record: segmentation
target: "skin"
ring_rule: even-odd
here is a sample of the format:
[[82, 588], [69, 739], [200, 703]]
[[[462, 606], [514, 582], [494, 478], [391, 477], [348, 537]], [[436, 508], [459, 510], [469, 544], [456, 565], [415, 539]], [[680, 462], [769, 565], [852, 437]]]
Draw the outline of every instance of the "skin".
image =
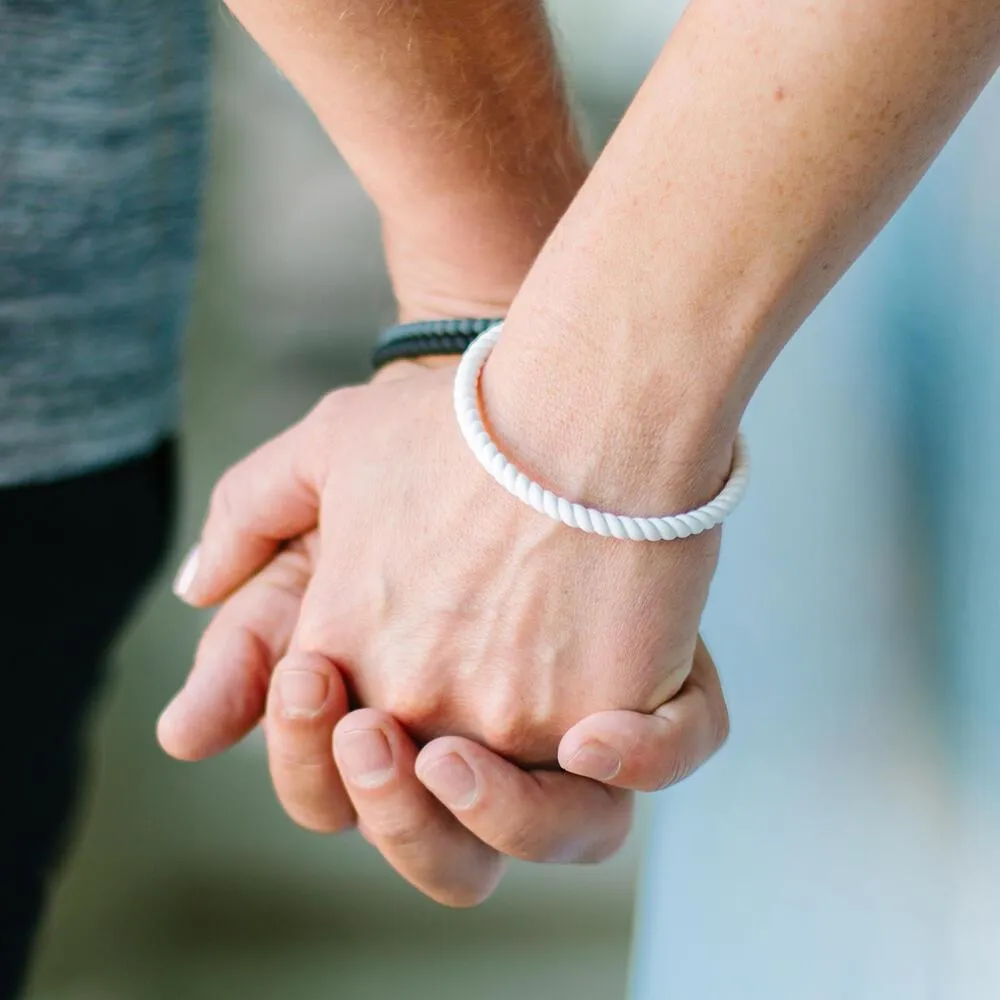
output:
[[[557, 771], [523, 771], [471, 741], [451, 738], [418, 747], [391, 714], [367, 710], [346, 715], [345, 682], [358, 680], [325, 656], [288, 651], [318, 551], [318, 535], [301, 536], [226, 600], [201, 640], [189, 681], [159, 722], [163, 748], [180, 759], [195, 760], [227, 748], [265, 717], [270, 764], [277, 795], [293, 820], [325, 833], [356, 823], [405, 877], [436, 899], [457, 906], [479, 901], [495, 887], [505, 854], [537, 860], [594, 861], [616, 849], [629, 829], [632, 798], [623, 790], [657, 788], [701, 764], [725, 738], [728, 719], [714, 667], [705, 652], [702, 671], [661, 715], [603, 712], [567, 732], [560, 751], [569, 770], [614, 780], [615, 789]], [[262, 0], [232, 0], [231, 8], [300, 89], [373, 198], [381, 214], [389, 264], [403, 319], [505, 312], [537, 252], [585, 177], [586, 167], [568, 111], [541, 6], [529, 0], [485, 0], [471, 4], [440, 0], [393, 4], [330, 0], [288, 6]], [[348, 757], [356, 727], [379, 732], [394, 754], [376, 786]], [[380, 382], [428, 374], [429, 358], [421, 365], [401, 363], [383, 371]], [[460, 781], [471, 773], [477, 781], [473, 798]], [[338, 721], [337, 758], [333, 758], [333, 730]]]
[[[450, 416], [451, 370], [425, 371], [394, 383], [341, 390], [327, 397], [314, 414], [228, 473], [215, 495], [200, 554], [205, 566], [232, 550], [231, 539], [215, 530], [220, 518], [249, 530], [256, 528], [237, 507], [251, 497], [268, 514], [279, 511], [290, 538], [320, 520], [320, 550], [296, 628], [294, 646], [326, 655], [338, 664], [359, 704], [383, 706], [422, 742], [447, 733], [461, 733], [525, 764], [554, 765], [561, 736], [584, 716], [606, 708], [651, 711], [678, 692], [688, 674], [711, 565], [699, 564], [706, 545], [594, 547], [593, 539], [537, 516], [526, 519], [521, 505], [471, 470], [467, 451]], [[431, 505], [415, 524], [412, 504], [428, 486], [424, 470], [405, 461], [408, 454], [433, 454], [437, 474], [450, 485], [447, 497]], [[284, 493], [286, 478], [261, 478], [260, 472], [294, 454], [298, 495]], [[352, 566], [350, 586], [343, 584], [343, 566]], [[454, 601], [456, 580], [462, 580], [462, 602]], [[678, 560], [685, 564], [683, 587], [679, 585]], [[280, 482], [281, 494], [270, 497], [266, 491]]]
[[[511, 306], [504, 336], [484, 374], [483, 405], [498, 439], [523, 468], [578, 501], [639, 514], [684, 509], [712, 496], [728, 472], [734, 435], [747, 401], [783, 344], [899, 205], [994, 71], [1000, 58], [1000, 3], [995, 0], [893, 0], [763, 3], [758, 0], [695, 0], [603, 156], [540, 254]], [[582, 536], [545, 520], [496, 489], [465, 450], [453, 422], [447, 372], [426, 371], [398, 383], [334, 392], [308, 418], [229, 471], [217, 487], [202, 537], [200, 564], [184, 597], [199, 606], [223, 599], [272, 558], [279, 543], [319, 526], [319, 547], [292, 640], [295, 655], [318, 654], [336, 663], [354, 694], [425, 740], [454, 731], [528, 764], [567, 760], [559, 737], [580, 718], [603, 709], [648, 712], [686, 686], [699, 664], [698, 622], [715, 564], [719, 533], [662, 546]], [[376, 740], [394, 738], [370, 715], [355, 721]], [[349, 770], [345, 748], [335, 741], [338, 763]]]
[[730, 445], [747, 402], [781, 348], [901, 204], [995, 71], [1000, 57], [999, 0], [824, 0], [768, 4], [760, 0], [694, 0], [588, 179], [540, 255], [511, 309], [502, 341], [486, 369], [485, 405], [501, 437], [510, 437], [521, 460], [537, 464], [564, 488], [628, 509], [667, 509], [680, 500], [695, 500], [729, 463]]
[[[264, 717], [270, 769], [278, 799], [295, 822], [319, 833], [337, 832], [355, 824], [405, 878], [436, 901], [453, 906], [470, 906], [487, 898], [499, 882], [507, 856], [535, 862], [590, 863], [604, 859], [620, 847], [632, 823], [632, 796], [625, 788], [652, 789], [678, 780], [712, 754], [724, 738], [727, 719], [723, 696], [711, 659], [703, 649], [682, 694], [651, 716], [623, 712], [601, 714], [576, 726], [562, 742], [568, 758], [595, 737], [620, 755], [621, 767], [612, 788], [574, 774], [544, 769], [524, 771], [473, 741], [451, 735], [419, 747], [389, 713], [368, 708], [348, 713], [343, 675], [322, 655], [287, 650], [318, 551], [318, 538], [312, 533], [290, 545], [223, 604], [202, 637], [191, 674], [176, 711], [160, 720], [160, 740], [181, 759], [199, 759], [230, 746]], [[372, 777], [351, 760], [353, 733], [380, 731], [393, 751], [392, 764]], [[288, 677], [294, 692], [321, 682], [321, 699], [307, 710], [284, 699]], [[475, 788], [470, 796], [462, 765], [474, 776]]]
[[227, 0], [229, 8], [302, 94], [378, 208], [382, 220], [387, 259], [403, 321], [443, 316], [496, 315], [505, 312], [544, 242], [585, 179], [588, 167], [569, 111], [542, 4], [537, 0], [302, 0], [293, 4], [264, 0]]

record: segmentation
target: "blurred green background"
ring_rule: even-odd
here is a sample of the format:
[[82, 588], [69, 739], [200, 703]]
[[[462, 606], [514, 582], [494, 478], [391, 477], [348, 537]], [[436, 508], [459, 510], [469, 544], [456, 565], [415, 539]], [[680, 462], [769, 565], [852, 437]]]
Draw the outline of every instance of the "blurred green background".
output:
[[[624, 996], [637, 848], [636, 837], [615, 861], [594, 870], [515, 866], [494, 899], [474, 912], [451, 912], [426, 901], [394, 875], [356, 834], [327, 839], [299, 831], [283, 816], [270, 791], [261, 743], [255, 735], [220, 759], [194, 766], [171, 762], [155, 746], [154, 725], [158, 712], [182, 680], [204, 618], [170, 598], [163, 579], [116, 651], [112, 685], [95, 719], [91, 789], [73, 848], [50, 910], [28, 995], [33, 1000], [155, 1000], [435, 998], [612, 1000]], [[376, 330], [393, 315], [374, 211], [295, 93], [220, 8], [215, 17], [217, 42], [214, 145], [199, 288], [188, 343], [183, 502], [177, 553], [193, 538], [211, 483], [226, 465], [299, 416], [329, 387], [365, 376], [367, 351]], [[574, 93], [594, 145], [606, 136], [654, 57], [682, 4], [668, 0], [563, 0], [550, 4]]]

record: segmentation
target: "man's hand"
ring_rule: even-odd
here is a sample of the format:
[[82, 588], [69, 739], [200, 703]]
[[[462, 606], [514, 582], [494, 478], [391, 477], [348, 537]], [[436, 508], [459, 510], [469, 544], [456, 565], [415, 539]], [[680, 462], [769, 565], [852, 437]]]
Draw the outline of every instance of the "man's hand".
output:
[[[277, 795], [289, 815], [303, 827], [329, 833], [357, 825], [401, 875], [430, 897], [449, 905], [470, 905], [486, 898], [498, 882], [506, 854], [535, 862], [594, 862], [612, 854], [626, 837], [631, 821], [631, 796], [623, 789], [650, 790], [678, 780], [710, 756], [724, 740], [729, 720], [713, 663], [703, 645], [698, 647], [691, 675], [678, 695], [652, 715], [606, 711], [579, 722], [560, 742], [559, 757], [568, 772], [523, 770], [468, 739], [444, 736], [419, 750], [402, 726], [385, 713], [365, 708], [349, 713], [343, 679], [331, 661], [315, 653], [287, 652], [319, 545], [314, 532], [283, 549], [268, 565], [227, 600], [204, 633], [188, 683], [161, 718], [158, 735], [166, 751], [183, 760], [198, 760], [234, 744], [264, 716], [270, 766]], [[373, 736], [389, 747], [392, 761], [375, 767], [375, 779], [356, 757]], [[618, 769], [608, 788], [579, 775], [607, 775], [607, 760]]]
[[391, 713], [420, 742], [459, 733], [523, 763], [553, 765], [561, 737], [586, 715], [613, 708], [651, 712], [679, 691], [692, 669], [700, 615], [717, 554], [718, 532], [676, 543], [642, 544], [582, 535], [541, 516], [499, 490], [465, 449], [451, 410], [451, 369], [423, 372], [389, 385], [375, 385], [332, 392], [306, 419], [228, 471], [214, 492], [196, 570], [184, 598], [202, 606], [221, 600], [269, 560], [280, 542], [320, 525], [320, 551], [295, 632], [293, 648], [321, 654], [338, 665], [356, 702]]

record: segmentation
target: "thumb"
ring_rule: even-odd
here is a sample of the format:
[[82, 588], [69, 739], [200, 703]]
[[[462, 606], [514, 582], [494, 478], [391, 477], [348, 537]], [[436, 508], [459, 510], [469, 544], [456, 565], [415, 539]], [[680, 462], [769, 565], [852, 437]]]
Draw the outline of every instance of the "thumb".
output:
[[599, 712], [584, 719], [569, 730], [560, 743], [558, 758], [564, 770], [610, 785], [635, 791], [652, 791], [674, 784], [688, 776], [715, 753], [726, 740], [729, 728], [728, 713], [715, 665], [704, 643], [699, 639], [692, 671], [679, 693], [650, 714], [619, 710]]
[[245, 582], [272, 558], [281, 544], [310, 530], [317, 525], [320, 496], [326, 473], [326, 450], [322, 443], [322, 423], [315, 410], [303, 420], [265, 444], [231, 468], [220, 478], [213, 490], [201, 538], [186, 557], [174, 581], [174, 594], [190, 605], [203, 607], [218, 603]]

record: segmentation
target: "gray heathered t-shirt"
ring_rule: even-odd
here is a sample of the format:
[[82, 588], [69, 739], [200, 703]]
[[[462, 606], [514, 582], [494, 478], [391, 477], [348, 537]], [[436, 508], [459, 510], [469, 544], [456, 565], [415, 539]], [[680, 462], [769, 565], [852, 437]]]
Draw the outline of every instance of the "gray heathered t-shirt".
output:
[[203, 168], [209, 44], [204, 0], [0, 0], [0, 485], [49, 480], [90, 470], [142, 453], [174, 430], [177, 416], [179, 346], [196, 250], [198, 191]]

